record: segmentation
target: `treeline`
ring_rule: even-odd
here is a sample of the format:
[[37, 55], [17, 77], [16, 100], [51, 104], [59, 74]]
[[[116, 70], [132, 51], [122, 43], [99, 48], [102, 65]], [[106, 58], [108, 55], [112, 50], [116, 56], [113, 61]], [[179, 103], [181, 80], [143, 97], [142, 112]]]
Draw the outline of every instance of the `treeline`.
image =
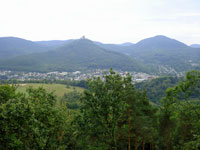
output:
[[84, 80], [77, 81], [73, 80], [72, 81], [70, 80], [49, 80], [45, 79], [41, 80], [23, 80], [25, 81], [20, 80], [16, 80], [12, 79], [14, 80], [0, 80], [0, 84], [16, 84], [31, 83], [37, 83], [52, 84], [62, 84], [70, 86], [76, 86], [84, 88], [87, 88], [86, 81]]
[[167, 76], [165, 77], [161, 77], [147, 81], [142, 82], [138, 83], [135, 84], [136, 89], [139, 90], [143, 90], [145, 89], [147, 93], [148, 98], [153, 102], [159, 104], [161, 99], [162, 98], [166, 96], [166, 92], [167, 88], [172, 87], [173, 87], [178, 84], [180, 84], [178, 83], [184, 80], [184, 78], [182, 77], [171, 77]]
[[[135, 84], [135, 88], [138, 90], [145, 90], [147, 94], [147, 97], [153, 102], [159, 105], [161, 104], [160, 101], [162, 98], [166, 96], [166, 90], [171, 87], [173, 87], [179, 84], [179, 83], [184, 81], [184, 77], [173, 77], [167, 76], [165, 77], [161, 77], [147, 81], [142, 82], [138, 83]], [[199, 97], [199, 93], [198, 88], [197, 88], [193, 90], [188, 99], [198, 99]], [[179, 100], [183, 100], [186, 98], [182, 96], [183, 97], [179, 97]]]
[[[189, 99], [193, 91], [199, 91], [200, 85], [200, 71], [193, 71], [188, 73], [183, 81], [178, 83], [177, 85], [166, 90], [166, 96], [161, 99], [161, 106], [156, 106], [151, 105], [145, 90], [137, 90], [133, 84], [130, 76], [122, 77], [111, 70], [110, 72], [104, 75], [103, 78], [94, 78], [87, 81], [88, 90], [87, 88], [82, 95], [77, 94], [65, 95], [65, 98], [59, 103], [56, 102], [56, 97], [51, 93], [47, 93], [43, 88], [35, 89], [27, 89], [27, 95], [16, 92], [15, 87], [7, 85], [0, 85], [0, 149], [47, 149], [88, 150], [159, 150], [163, 149], [170, 150], [196, 150], [200, 149], [200, 105], [199, 100], [191, 101]], [[74, 102], [79, 101], [79, 105], [76, 109], [72, 110], [66, 107], [77, 107], [71, 106], [64, 102], [70, 99]]]

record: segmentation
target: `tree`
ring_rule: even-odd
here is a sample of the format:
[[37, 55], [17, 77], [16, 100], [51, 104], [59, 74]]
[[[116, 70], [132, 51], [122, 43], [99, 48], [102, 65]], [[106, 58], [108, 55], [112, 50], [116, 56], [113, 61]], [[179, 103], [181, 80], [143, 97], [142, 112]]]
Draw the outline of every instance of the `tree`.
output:
[[4, 85], [0, 85], [0, 104], [6, 103], [9, 99], [12, 99], [17, 96], [16, 92], [15, 94], [16, 88], [15, 86]]
[[7, 88], [8, 89], [13, 89], [9, 92], [7, 91], [4, 92], [5, 96], [4, 103], [0, 105], [0, 131], [1, 135], [0, 140], [0, 149], [59, 149], [63, 149], [68, 145], [63, 143], [65, 142], [63, 137], [67, 132], [67, 121], [68, 121], [66, 108], [56, 105], [56, 97], [51, 93], [47, 93], [43, 88], [33, 89], [31, 88], [27, 90], [28, 94], [27, 95], [23, 94], [17, 94], [14, 88], [6, 85], [1, 87], [1, 89]]
[[83, 131], [82, 135], [86, 135], [88, 136], [83, 138], [88, 140], [84, 142], [88, 144], [87, 145], [86, 149], [117, 149], [117, 143], [119, 131], [118, 125], [123, 115], [126, 110], [126, 105], [125, 101], [124, 92], [125, 87], [124, 80], [120, 75], [110, 70], [109, 74], [105, 74], [102, 79], [98, 77], [88, 81], [88, 90], [86, 90], [82, 99], [82, 106], [81, 110], [82, 120], [83, 121], [80, 125], [81, 127], [81, 131]]
[[75, 109], [73, 110], [81, 108], [80, 107], [80, 98], [82, 97], [82, 93], [77, 91], [76, 88], [75, 90], [69, 93], [65, 93], [63, 97], [61, 98], [61, 102], [64, 103], [66, 103], [67, 108], [70, 109]]
[[83, 145], [88, 145], [84, 148], [87, 149], [103, 150], [110, 149], [123, 149], [126, 147], [131, 150], [134, 146], [137, 150], [139, 143], [143, 143], [143, 148], [145, 148], [145, 143], [150, 143], [154, 140], [155, 127], [153, 123], [155, 110], [151, 106], [145, 92], [140, 92], [136, 91], [131, 79], [131, 76], [122, 77], [111, 70], [108, 74], [106, 74], [101, 78], [96, 78], [88, 80], [88, 88], [85, 92], [82, 101], [81, 113], [76, 120], [78, 130], [79, 134], [77, 136], [79, 143], [80, 149], [83, 148]]
[[[194, 91], [199, 91], [200, 83], [200, 72], [198, 71], [192, 71], [187, 73], [184, 81], [179, 83], [179, 85], [177, 85], [173, 88], [169, 88], [166, 92], [166, 96], [163, 100], [163, 106], [161, 109], [161, 114], [160, 129], [166, 134], [162, 135], [165, 136], [167, 149], [171, 149], [170, 143], [173, 141], [177, 142], [173, 146], [179, 149], [183, 148], [184, 149], [188, 149], [190, 146], [190, 149], [198, 149], [200, 148], [199, 143], [199, 138], [200, 132], [199, 128], [200, 112], [200, 106], [191, 102], [189, 99], [191, 95]], [[174, 123], [177, 122], [176, 124]]]

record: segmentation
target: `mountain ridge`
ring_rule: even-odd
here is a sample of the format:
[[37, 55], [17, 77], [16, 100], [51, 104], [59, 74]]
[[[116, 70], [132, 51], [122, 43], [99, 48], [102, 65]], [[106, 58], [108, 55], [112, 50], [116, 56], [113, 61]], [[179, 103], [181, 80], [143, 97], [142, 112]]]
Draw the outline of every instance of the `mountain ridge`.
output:
[[52, 49], [39, 45], [36, 43], [32, 41], [23, 39], [22, 38], [12, 37], [0, 37], [0, 57], [1, 59], [10, 58], [17, 56], [26, 54], [42, 52], [47, 51]]
[[[6, 60], [3, 55], [1, 49], [5, 47], [5, 41], [2, 45], [0, 41], [0, 52], [1, 56], [5, 59], [0, 61], [0, 69], [11, 69], [24, 70], [22, 69], [33, 71], [31, 70], [42, 71], [43, 68], [46, 71], [51, 71], [56, 69], [61, 70], [87, 69], [102, 68], [107, 68], [111, 67], [124, 70], [133, 70], [147, 72], [163, 73], [174, 72], [181, 72], [188, 71], [192, 69], [200, 69], [200, 48], [193, 48], [179, 41], [162, 35], [158, 35], [153, 37], [147, 38], [140, 41], [135, 44], [131, 43], [119, 44], [105, 44], [100, 42], [92, 41], [88, 39], [83, 38], [74, 40], [66, 40], [38, 41], [34, 42], [23, 39], [17, 38], [17, 39], [26, 43], [21, 46], [19, 42], [15, 42], [14, 39], [14, 44], [17, 43], [16, 47], [16, 51], [22, 51], [22, 53], [15, 55], [8, 55], [10, 59]], [[13, 47], [13, 44], [7, 44], [9, 46]], [[26, 53], [27, 49], [30, 52]], [[35, 55], [35, 52], [40, 53]], [[28, 49], [30, 46], [32, 48]], [[23, 51], [25, 48], [25, 52]], [[34, 68], [36, 69], [29, 69]]]
[[194, 44], [190, 45], [190, 47], [195, 48], [200, 48], [200, 44]]
[[30, 54], [25, 56], [21, 56], [5, 61], [0, 61], [0, 69], [8, 68], [11, 70], [16, 69], [16, 70], [39, 71], [71, 71], [89, 69], [107, 69], [111, 68], [125, 70], [139, 71], [143, 72], [147, 72], [148, 68], [147, 68], [132, 58], [120, 53], [109, 51], [100, 47], [90, 40], [86, 39], [80, 39], [64, 45], [55, 50], [41, 53], [37, 54]]

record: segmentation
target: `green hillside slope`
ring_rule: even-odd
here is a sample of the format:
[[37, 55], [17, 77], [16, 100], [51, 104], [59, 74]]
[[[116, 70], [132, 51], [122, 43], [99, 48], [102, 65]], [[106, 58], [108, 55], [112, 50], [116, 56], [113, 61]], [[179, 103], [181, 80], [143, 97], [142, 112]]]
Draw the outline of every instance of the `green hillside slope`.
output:
[[0, 69], [6, 69], [20, 71], [38, 71], [42, 72], [55, 71], [70, 71], [90, 69], [107, 69], [111, 68], [129, 71], [149, 72], [149, 68], [145, 66], [132, 58], [122, 54], [114, 52], [108, 51], [102, 48], [95, 44], [91, 41], [87, 39], [80, 39], [74, 41], [59, 48], [53, 51], [43, 52], [45, 53], [31, 54], [29, 55], [16, 57], [16, 58], [3, 61], [0, 61]]
[[50, 50], [51, 48], [40, 45], [31, 41], [26, 40], [24, 39], [13, 37], [1, 37], [0, 40], [0, 59], [3, 59], [12, 58], [16, 56], [27, 54], [33, 53], [44, 52]]

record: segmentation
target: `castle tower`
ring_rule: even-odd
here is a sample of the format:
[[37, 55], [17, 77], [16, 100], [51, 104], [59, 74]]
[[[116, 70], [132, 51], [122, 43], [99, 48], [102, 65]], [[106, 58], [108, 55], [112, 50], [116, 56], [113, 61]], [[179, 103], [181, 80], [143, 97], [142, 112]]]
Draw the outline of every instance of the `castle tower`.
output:
[[80, 38], [82, 39], [86, 39], [84, 35]]

